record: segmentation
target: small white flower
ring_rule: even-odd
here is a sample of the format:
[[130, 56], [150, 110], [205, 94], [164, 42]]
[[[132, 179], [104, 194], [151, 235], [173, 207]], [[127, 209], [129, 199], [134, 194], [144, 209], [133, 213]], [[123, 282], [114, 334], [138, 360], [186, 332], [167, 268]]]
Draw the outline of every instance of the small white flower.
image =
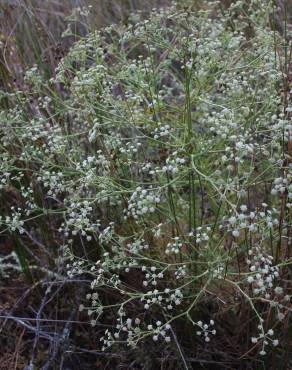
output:
[[278, 288], [277, 286], [274, 290], [277, 295], [279, 295], [283, 294], [283, 288], [278, 286]]
[[235, 237], [239, 237], [240, 234], [238, 230], [236, 229], [237, 230], [233, 230], [232, 235]]
[[248, 276], [247, 280], [249, 284], [250, 283], [253, 283], [254, 281], [254, 277], [252, 276]]

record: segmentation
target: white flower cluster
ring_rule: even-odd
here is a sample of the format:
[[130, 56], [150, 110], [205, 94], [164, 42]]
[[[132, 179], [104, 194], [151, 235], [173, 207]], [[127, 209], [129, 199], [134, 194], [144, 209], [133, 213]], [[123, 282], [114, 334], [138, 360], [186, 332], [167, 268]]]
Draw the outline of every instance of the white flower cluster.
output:
[[[112, 260], [109, 253], [105, 252], [102, 257], [103, 257], [103, 262], [99, 259], [94, 265], [93, 264], [89, 270], [95, 277], [91, 282], [91, 290], [97, 290], [100, 285], [106, 285], [112, 288], [116, 288], [120, 286], [121, 282], [119, 275], [114, 273], [109, 276], [109, 272], [112, 268], [125, 269], [125, 271], [128, 267], [122, 263], [118, 266], [117, 262]], [[86, 270], [83, 271], [86, 272]]]
[[141, 299], [142, 302], [146, 302], [143, 307], [147, 310], [149, 310], [152, 305], [158, 305], [164, 307], [169, 311], [173, 310], [174, 308], [175, 307], [181, 305], [183, 300], [183, 294], [181, 290], [179, 289], [175, 289], [174, 291], [169, 288], [165, 288], [161, 293], [158, 289], [154, 289], [153, 291], [148, 291]]
[[120, 152], [123, 154], [134, 154], [138, 152], [142, 145], [141, 141], [134, 144], [131, 142], [127, 142], [124, 147], [120, 147]]
[[26, 71], [24, 78], [25, 81], [30, 83], [37, 87], [41, 86], [43, 78], [42, 77], [40, 74], [38, 67], [35, 65]]
[[208, 242], [209, 241], [209, 237], [208, 233], [212, 232], [211, 231], [211, 227], [209, 226], [204, 227], [200, 226], [196, 228], [196, 232], [193, 231], [189, 233], [189, 236], [196, 236], [196, 243], [199, 244], [204, 242]]
[[181, 251], [183, 246], [183, 242], [181, 241], [179, 237], [174, 237], [172, 242], [169, 242], [166, 247], [165, 253], [167, 254], [171, 254], [172, 253], [177, 254]]
[[141, 169], [144, 173], [146, 173], [150, 175], [154, 175], [156, 172], [153, 168], [153, 167], [152, 163], [148, 162], [149, 163], [144, 163]]
[[157, 321], [154, 326], [150, 324], [150, 325], [147, 326], [147, 330], [153, 333], [154, 334], [152, 338], [155, 342], [159, 340], [159, 336], [163, 338], [165, 342], [169, 343], [171, 341], [171, 337], [168, 334], [168, 332], [171, 328], [170, 324], [167, 324], [163, 325], [161, 321]]
[[49, 190], [47, 190], [47, 195], [53, 198], [56, 198], [58, 194], [60, 194], [66, 191], [66, 186], [63, 173], [60, 170], [59, 172], [53, 171], [51, 172], [47, 170], [44, 170], [37, 178], [37, 182], [43, 183], [44, 187]]
[[176, 174], [179, 170], [180, 167], [186, 163], [186, 160], [183, 158], [177, 157], [177, 152], [173, 152], [171, 156], [166, 159], [165, 164], [162, 168], [162, 172], [172, 174]]
[[247, 279], [248, 283], [252, 284], [254, 294], [258, 295], [262, 295], [269, 300], [270, 296], [270, 292], [274, 285], [275, 280], [279, 277], [279, 270], [277, 266], [273, 266], [273, 257], [264, 253], [258, 245], [249, 250], [249, 255], [250, 259], [246, 260], [249, 266], [250, 273], [251, 271], [253, 275], [249, 275]]
[[34, 210], [38, 208], [34, 196], [34, 192], [32, 188], [30, 187], [25, 188], [24, 186], [21, 186], [21, 194], [25, 201], [25, 215], [28, 216], [32, 214]]
[[143, 266], [142, 269], [145, 275], [145, 280], [143, 280], [143, 284], [144, 286], [148, 286], [150, 284], [156, 286], [158, 282], [157, 280], [160, 279], [162, 279], [164, 276], [163, 272], [157, 272], [157, 268], [155, 266], [151, 266], [148, 270], [146, 266]]
[[274, 180], [274, 182], [273, 187], [271, 191], [271, 194], [274, 195], [280, 194], [284, 194], [286, 190], [289, 185], [288, 180], [288, 178], [279, 177]]
[[267, 354], [266, 351], [266, 346], [270, 344], [275, 347], [278, 346], [279, 342], [279, 340], [274, 338], [274, 330], [272, 329], [270, 329], [265, 333], [263, 329], [262, 325], [259, 325], [258, 328], [260, 331], [260, 333], [258, 337], [253, 337], [251, 338], [251, 342], [254, 344], [261, 343], [261, 349], [259, 353], [263, 356]]
[[215, 324], [213, 320], [210, 320], [209, 324], [205, 324], [201, 321], [199, 321], [195, 324], [201, 329], [196, 332], [196, 334], [199, 336], [203, 336], [205, 342], [210, 342], [210, 335], [216, 335], [216, 330], [213, 328]]
[[99, 229], [101, 225], [100, 220], [96, 219], [93, 221], [91, 220], [93, 216], [92, 215], [93, 208], [89, 201], [85, 200], [86, 201], [72, 201], [68, 204], [67, 209], [66, 215], [67, 217], [66, 221], [62, 223], [61, 227], [59, 228], [59, 232], [64, 232], [67, 237], [71, 234], [73, 236], [79, 235], [85, 238], [89, 241], [92, 239], [92, 233], [98, 233]]
[[[106, 265], [111, 266], [117, 269], [118, 270], [122, 270], [127, 273], [129, 273], [132, 268], [137, 268], [139, 265], [136, 259], [127, 257], [128, 256], [123, 255], [123, 253], [120, 253], [113, 257], [112, 262], [113, 260], [114, 264], [112, 263]], [[116, 249], [117, 251], [117, 248], [112, 248], [113, 250]]]
[[135, 347], [136, 343], [140, 336], [152, 336], [153, 341], [156, 342], [161, 338], [168, 344], [171, 340], [170, 334], [168, 334], [171, 329], [170, 324], [164, 324], [159, 320], [154, 323], [156, 324], [148, 324], [145, 329], [143, 323], [139, 317], [133, 318], [135, 319], [123, 317], [126, 314], [122, 311], [120, 311], [114, 333], [111, 333], [109, 329], [105, 330], [105, 334], [100, 340], [103, 344], [103, 350], [109, 347], [118, 342], [124, 342], [131, 347]]
[[149, 249], [149, 244], [145, 243], [146, 242], [142, 239], [143, 240], [135, 240], [134, 242], [130, 243], [127, 244], [127, 248], [131, 254], [138, 254], [144, 251]]
[[166, 124], [167, 125], [163, 125], [163, 124], [159, 122], [157, 127], [152, 134], [153, 134], [154, 139], [157, 139], [167, 137], [170, 135], [171, 131], [170, 125]]
[[[262, 203], [261, 209], [257, 209], [248, 213], [248, 209], [246, 205], [241, 205], [240, 208], [241, 213], [237, 213], [228, 219], [228, 228], [232, 233], [233, 237], [240, 237], [240, 230], [246, 230], [250, 232], [250, 233], [254, 233], [262, 231], [266, 228], [270, 230], [277, 226], [279, 222], [278, 217], [277, 219], [278, 214], [277, 210], [273, 208], [272, 210], [267, 209], [267, 203]], [[221, 228], [223, 227], [221, 224]]]
[[273, 195], [277, 195], [284, 196], [287, 192], [287, 202], [286, 206], [291, 209], [292, 205], [292, 186], [291, 182], [292, 178], [292, 173], [290, 167], [289, 170], [285, 177], [277, 177], [274, 181], [273, 186], [271, 190], [271, 194]]
[[126, 212], [127, 217], [132, 216], [137, 220], [141, 216], [145, 215], [149, 213], [154, 213], [157, 205], [160, 203], [161, 199], [160, 195], [154, 190], [152, 186], [148, 188], [143, 188], [139, 186], [132, 194], [129, 200], [128, 209]]
[[75, 261], [72, 263], [68, 263], [66, 266], [67, 270], [67, 274], [69, 278], [73, 278], [77, 275], [82, 275], [84, 272], [84, 268], [85, 262], [81, 260], [77, 260], [79, 261]]
[[3, 218], [2, 221], [0, 217], [0, 222], [6, 226], [12, 232], [18, 231], [21, 234], [25, 233], [24, 232], [24, 227], [23, 229], [24, 223], [24, 222], [22, 219], [22, 213], [21, 215], [22, 209], [20, 208], [15, 208], [13, 205], [11, 208], [12, 214], [11, 212], [11, 216], [6, 216], [4, 220]]
[[175, 275], [176, 279], [180, 279], [184, 278], [187, 274], [186, 265], [182, 265], [184, 266], [179, 266], [175, 272]]

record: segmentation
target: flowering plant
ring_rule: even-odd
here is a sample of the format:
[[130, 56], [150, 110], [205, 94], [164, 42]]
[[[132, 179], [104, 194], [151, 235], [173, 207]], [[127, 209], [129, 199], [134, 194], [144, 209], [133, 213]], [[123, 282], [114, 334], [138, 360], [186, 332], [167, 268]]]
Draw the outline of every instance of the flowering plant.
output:
[[[30, 234], [39, 221], [52, 216], [59, 246], [58, 267], [64, 278], [75, 279], [81, 276], [89, 280], [88, 291], [79, 309], [88, 313], [92, 326], [109, 325], [95, 345], [105, 351], [127, 345], [131, 349], [151, 340], [172, 349], [181, 342], [189, 353], [196, 344], [206, 355], [219, 333], [223, 345], [227, 345], [229, 328], [240, 330], [249, 343], [240, 355], [246, 358], [250, 352], [265, 354], [286, 339], [283, 330], [291, 309], [290, 257], [291, 161], [291, 121], [290, 92], [287, 86], [287, 53], [282, 53], [283, 36], [270, 29], [269, 22], [273, 1], [243, 3], [238, 1], [220, 13], [218, 3], [196, 12], [177, 5], [152, 13], [149, 18], [130, 17], [128, 26], [114, 25], [92, 34], [76, 43], [59, 65], [55, 77], [47, 82], [34, 68], [26, 73], [26, 82], [31, 88], [32, 105], [27, 104], [24, 91], [15, 91], [10, 98], [16, 105], [1, 113], [1, 192], [12, 186], [21, 200], [17, 209], [12, 205], [1, 219], [3, 232], [20, 233], [20, 238]], [[188, 334], [186, 341], [180, 332], [182, 325]]]

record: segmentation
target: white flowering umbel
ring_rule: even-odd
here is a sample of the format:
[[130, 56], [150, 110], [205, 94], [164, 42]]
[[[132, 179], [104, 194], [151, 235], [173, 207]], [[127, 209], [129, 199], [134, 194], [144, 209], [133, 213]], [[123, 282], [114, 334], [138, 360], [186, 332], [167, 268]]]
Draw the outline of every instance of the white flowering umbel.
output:
[[273, 256], [263, 254], [257, 245], [253, 250], [249, 250], [249, 255], [251, 259], [247, 261], [249, 268], [252, 273], [246, 280], [253, 286], [253, 291], [256, 295], [260, 294], [268, 298], [270, 297], [270, 293], [269, 293], [272, 289], [279, 276], [279, 269], [277, 266], [273, 266]]
[[161, 202], [160, 194], [151, 187], [147, 189], [148, 188], [143, 188], [139, 186], [135, 190], [131, 196], [129, 200], [128, 210], [126, 214], [128, 216], [132, 215], [136, 220], [140, 217], [149, 213], [154, 213], [157, 205]]
[[199, 330], [195, 333], [199, 336], [203, 336], [205, 342], [210, 342], [210, 336], [216, 334], [216, 330], [212, 328], [214, 327], [214, 321], [212, 320], [210, 320], [209, 324], [204, 324], [202, 321], [198, 321], [197, 324], [198, 328], [199, 326]]

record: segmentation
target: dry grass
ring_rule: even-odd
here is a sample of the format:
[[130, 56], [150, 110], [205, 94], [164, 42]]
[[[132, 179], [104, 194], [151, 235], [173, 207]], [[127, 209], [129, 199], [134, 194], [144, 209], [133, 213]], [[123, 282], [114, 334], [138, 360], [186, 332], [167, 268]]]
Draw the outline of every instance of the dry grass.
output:
[[[130, 13], [138, 11], [148, 12], [154, 7], [169, 5], [170, 0], [129, 0], [64, 0], [60, 1], [52, 0], [47, 1], [39, 0], [2, 0], [0, 6], [0, 87], [8, 88], [19, 83], [24, 69], [35, 64], [42, 68], [47, 75], [51, 74], [62, 56], [75, 41], [89, 32], [107, 25], [121, 21], [126, 22]], [[90, 8], [90, 15], [83, 15], [75, 11], [77, 7], [85, 11]], [[62, 37], [63, 32], [68, 28], [72, 31], [72, 36]]]

